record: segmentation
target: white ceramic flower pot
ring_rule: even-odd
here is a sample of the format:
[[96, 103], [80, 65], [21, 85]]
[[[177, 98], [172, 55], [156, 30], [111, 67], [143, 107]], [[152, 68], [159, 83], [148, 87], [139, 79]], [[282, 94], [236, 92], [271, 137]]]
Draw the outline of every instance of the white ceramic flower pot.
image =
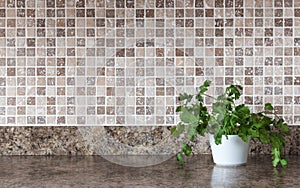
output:
[[217, 165], [226, 166], [235, 166], [244, 164], [247, 162], [249, 146], [249, 139], [247, 143], [242, 140], [239, 136], [235, 135], [228, 135], [228, 139], [227, 140], [225, 136], [222, 137], [222, 144], [217, 145], [216, 146], [214, 137], [211, 133], [209, 136], [213, 159], [215, 164]]

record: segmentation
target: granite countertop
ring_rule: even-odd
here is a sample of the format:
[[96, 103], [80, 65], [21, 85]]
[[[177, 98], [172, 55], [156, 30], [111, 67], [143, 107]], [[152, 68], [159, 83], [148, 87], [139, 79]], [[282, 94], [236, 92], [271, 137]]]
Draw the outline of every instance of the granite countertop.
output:
[[[250, 156], [247, 165], [235, 167], [219, 167], [214, 165], [210, 155], [195, 155], [188, 159], [187, 164], [182, 168], [174, 157], [154, 166], [140, 167], [123, 166], [110, 162], [99, 156], [0, 156], [0, 185], [5, 188], [22, 187], [300, 187], [300, 172], [299, 167], [300, 163], [299, 156], [288, 156], [289, 167], [284, 169], [280, 167], [276, 169], [272, 167], [269, 155], [258, 155]], [[118, 156], [123, 159], [127, 156]], [[138, 158], [143, 158], [143, 156], [135, 156]], [[129, 156], [128, 160], [133, 160]]]
[[[0, 127], [0, 156], [3, 155], [146, 155], [169, 154], [176, 154], [180, 149], [180, 140], [170, 136], [170, 127], [159, 127], [155, 126], [145, 127], [118, 127], [88, 126], [78, 127], [74, 126], [66, 127], [47, 126], [43, 127], [35, 127], [9, 126], [7, 127]], [[286, 144], [284, 150], [284, 155], [300, 155], [300, 126], [290, 126], [291, 135], [286, 137]], [[193, 150], [194, 154], [208, 154], [211, 152], [208, 138], [208, 134], [206, 137], [197, 137], [196, 142], [193, 146]], [[252, 139], [250, 146], [249, 153], [254, 154], [270, 154], [270, 147]]]

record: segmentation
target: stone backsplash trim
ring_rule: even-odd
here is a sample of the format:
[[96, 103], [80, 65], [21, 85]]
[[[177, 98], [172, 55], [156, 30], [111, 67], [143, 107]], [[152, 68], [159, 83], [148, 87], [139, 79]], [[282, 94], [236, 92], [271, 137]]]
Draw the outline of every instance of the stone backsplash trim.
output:
[[[75, 126], [73, 127], [0, 127], [0, 155], [123, 155], [142, 155], [175, 154], [180, 148], [180, 141], [172, 138], [165, 139], [169, 134], [169, 129], [165, 127], [159, 128], [164, 131], [163, 136], [160, 140], [161, 142], [150, 144], [154, 139], [150, 136], [142, 140], [137, 140], [138, 136], [134, 135], [126, 136], [120, 139], [113, 136], [106, 130], [102, 127], [79, 127]], [[291, 135], [286, 138], [285, 155], [300, 155], [300, 128], [297, 126], [290, 126]], [[198, 138], [198, 143], [193, 145], [195, 154], [211, 153], [207, 137]], [[249, 153], [254, 154], [270, 154], [270, 147], [253, 141], [250, 146]], [[155, 131], [158, 127], [152, 127], [144, 128], [144, 130]], [[129, 129], [131, 133], [135, 132], [138, 133], [144, 131]], [[121, 127], [120, 131], [126, 134], [127, 130]], [[111, 129], [117, 130], [119, 127], [111, 127]]]

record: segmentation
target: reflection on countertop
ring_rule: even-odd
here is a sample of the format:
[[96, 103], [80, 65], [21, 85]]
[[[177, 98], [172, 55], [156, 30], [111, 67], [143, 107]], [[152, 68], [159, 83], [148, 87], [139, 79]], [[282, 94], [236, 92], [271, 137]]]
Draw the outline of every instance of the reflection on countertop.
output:
[[[140, 167], [136, 167], [122, 166], [111, 162], [99, 156], [0, 156], [0, 183], [1, 187], [97, 187], [300, 187], [300, 172], [299, 168], [300, 164], [299, 156], [288, 156], [289, 166], [284, 169], [280, 167], [276, 169], [272, 167], [270, 156], [263, 155], [249, 156], [247, 165], [235, 167], [223, 167], [215, 166], [212, 161], [211, 155], [195, 155], [187, 160], [187, 164], [183, 167], [176, 161], [175, 157], [154, 166]], [[122, 156], [122, 160], [127, 157]]]

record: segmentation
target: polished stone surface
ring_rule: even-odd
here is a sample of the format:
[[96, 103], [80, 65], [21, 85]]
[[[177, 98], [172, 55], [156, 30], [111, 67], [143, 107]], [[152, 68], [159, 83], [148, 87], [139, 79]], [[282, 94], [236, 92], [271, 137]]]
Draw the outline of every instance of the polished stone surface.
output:
[[[0, 127], [0, 155], [146, 155], [169, 154], [176, 154], [180, 149], [180, 139], [176, 139], [170, 135], [170, 130], [166, 127], [106, 127], [91, 127], [87, 126], [79, 127], [73, 126], [67, 127], [47, 126], [41, 127], [8, 126], [4, 127]], [[300, 155], [300, 126], [289, 126], [291, 135], [286, 137], [286, 144], [284, 150], [284, 155]], [[204, 137], [197, 137], [193, 149], [194, 154], [207, 154], [211, 152], [209, 144], [208, 136]], [[264, 145], [256, 140], [252, 140], [250, 146], [249, 153], [254, 154], [270, 154], [270, 149], [269, 145]]]
[[[145, 167], [132, 167], [119, 165], [108, 161], [99, 156], [0, 156], [0, 185], [5, 188], [22, 187], [300, 187], [300, 172], [299, 168], [300, 164], [299, 156], [288, 156], [289, 165], [288, 168], [273, 168], [271, 164], [270, 156], [260, 155], [250, 156], [247, 165], [235, 167], [219, 167], [214, 165], [210, 155], [196, 155], [188, 159], [185, 167], [181, 167], [174, 157], [157, 165]], [[127, 160], [136, 160], [137, 156], [132, 158], [130, 156]], [[119, 156], [124, 160], [127, 156]], [[143, 155], [140, 161], [143, 160]]]

